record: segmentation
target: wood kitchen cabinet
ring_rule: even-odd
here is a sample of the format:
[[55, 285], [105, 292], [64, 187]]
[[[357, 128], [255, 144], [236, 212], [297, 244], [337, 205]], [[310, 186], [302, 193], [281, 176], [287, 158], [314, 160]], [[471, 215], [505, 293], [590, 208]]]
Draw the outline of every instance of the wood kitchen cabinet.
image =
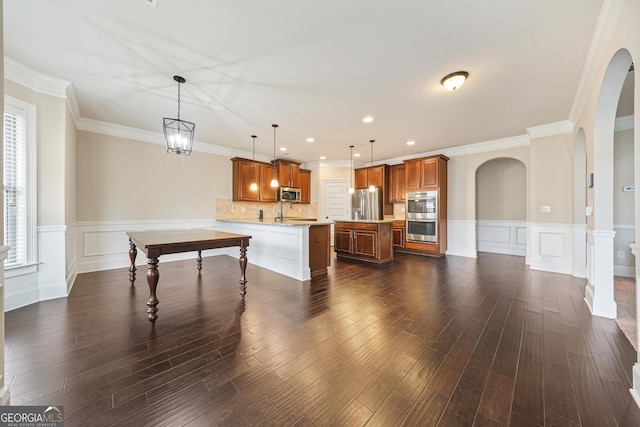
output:
[[338, 257], [351, 258], [379, 264], [389, 262], [393, 260], [392, 232], [392, 221], [368, 222], [345, 222], [339, 221], [335, 223], [334, 240], [334, 249]]
[[390, 171], [389, 188], [388, 196], [389, 203], [404, 203], [406, 190], [405, 189], [405, 164], [400, 164], [398, 165], [394, 165], [390, 167]]
[[447, 175], [447, 165], [448, 157], [441, 155], [429, 157], [409, 160], [405, 160], [405, 188], [407, 192], [418, 191], [437, 190], [441, 181], [446, 181]]
[[408, 240], [405, 233], [405, 245], [403, 250], [410, 252], [434, 256], [443, 256], [447, 248], [447, 164], [448, 158], [442, 154], [429, 157], [409, 160], [405, 160], [405, 186], [407, 192], [432, 191], [437, 191], [437, 242], [419, 242]]
[[330, 244], [330, 224], [322, 224], [320, 225], [313, 225], [309, 226], [309, 260], [310, 274], [312, 278], [320, 275], [327, 274], [327, 267], [331, 265]]
[[292, 161], [277, 159], [275, 163], [278, 173], [278, 179], [280, 187], [289, 187], [300, 188], [300, 164]]
[[[273, 165], [266, 163], [253, 161], [248, 159], [238, 158], [232, 158], [233, 165], [232, 168], [233, 179], [232, 188], [232, 196], [234, 201], [266, 201], [273, 202], [277, 201], [277, 196], [276, 189], [270, 188], [270, 183], [273, 177]], [[250, 190], [250, 185], [255, 182], [259, 188], [255, 191]]]
[[376, 187], [380, 187], [386, 189], [388, 181], [388, 165], [379, 165], [375, 166], [355, 169], [355, 188], [360, 189], [367, 188], [372, 185]]
[[311, 200], [310, 194], [311, 188], [311, 171], [304, 169], [300, 169], [300, 180], [301, 198], [300, 203], [306, 204], [310, 204]]
[[375, 166], [355, 169], [354, 173], [355, 175], [355, 189], [365, 189], [372, 185], [381, 188], [384, 199], [383, 200], [383, 215], [393, 215], [393, 206], [389, 201], [389, 165], [384, 164]]
[[405, 221], [394, 220], [392, 230], [392, 243], [394, 248], [405, 248], [405, 236], [406, 228]]

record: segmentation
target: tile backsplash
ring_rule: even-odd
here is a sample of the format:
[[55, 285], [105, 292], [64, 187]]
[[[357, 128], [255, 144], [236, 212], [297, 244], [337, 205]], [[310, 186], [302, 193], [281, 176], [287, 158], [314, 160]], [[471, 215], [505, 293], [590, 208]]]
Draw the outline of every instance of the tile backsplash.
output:
[[[280, 214], [280, 204], [271, 202], [239, 202], [227, 199], [216, 199], [216, 219], [258, 219], [258, 209], [263, 209], [263, 214], [265, 219], [274, 218]], [[283, 203], [282, 211], [284, 217], [289, 217], [310, 218], [317, 219], [317, 203], [305, 204], [295, 204]]]

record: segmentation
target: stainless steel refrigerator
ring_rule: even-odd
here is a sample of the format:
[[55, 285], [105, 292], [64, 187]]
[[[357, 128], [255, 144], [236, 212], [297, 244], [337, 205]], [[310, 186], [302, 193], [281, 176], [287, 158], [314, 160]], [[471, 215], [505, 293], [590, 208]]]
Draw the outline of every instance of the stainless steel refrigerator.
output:
[[356, 189], [352, 196], [351, 215], [351, 219], [356, 220], [381, 220], [384, 218], [383, 209], [383, 193], [381, 188], [376, 187], [375, 191], [372, 192], [367, 189]]

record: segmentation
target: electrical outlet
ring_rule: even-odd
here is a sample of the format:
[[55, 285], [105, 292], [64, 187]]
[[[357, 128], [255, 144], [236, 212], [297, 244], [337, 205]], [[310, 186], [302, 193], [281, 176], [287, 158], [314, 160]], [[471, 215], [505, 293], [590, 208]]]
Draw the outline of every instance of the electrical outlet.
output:
[[618, 251], [617, 252], [617, 259], [625, 259], [626, 257], [625, 251], [620, 250]]
[[540, 208], [540, 212], [543, 213], [550, 213], [551, 211], [551, 207], [548, 205], [541, 205]]

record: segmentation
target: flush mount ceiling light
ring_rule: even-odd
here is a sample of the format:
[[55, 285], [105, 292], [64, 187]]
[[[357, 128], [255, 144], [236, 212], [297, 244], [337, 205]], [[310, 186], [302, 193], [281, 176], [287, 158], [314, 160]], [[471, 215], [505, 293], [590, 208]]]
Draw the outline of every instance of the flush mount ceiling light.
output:
[[275, 188], [279, 187], [279, 184], [276, 173], [276, 128], [279, 126], [276, 124], [272, 124], [272, 126], [274, 130], [273, 159], [273, 178], [270, 184], [271, 188]]
[[373, 122], [373, 117], [369, 116], [367, 116], [362, 119], [362, 121], [365, 123], [369, 123]]
[[[252, 165], [253, 169], [253, 176], [255, 180], [256, 175], [257, 176], [255, 168], [256, 168], [255, 159], [255, 140], [257, 136], [255, 135], [250, 135], [253, 140], [253, 161]], [[250, 190], [254, 192], [258, 190], [257, 182], [253, 181], [250, 185]]]
[[315, 141], [314, 138], [309, 137], [309, 138], [306, 139], [306, 142], [311, 143], [313, 143]]
[[177, 119], [169, 118], [163, 118], [163, 127], [165, 138], [167, 145], [167, 152], [178, 154], [189, 155], [192, 150], [194, 134], [195, 124], [191, 122], [187, 122], [180, 119], [180, 84], [187, 82], [182, 76], [174, 76], [173, 78], [178, 84], [178, 104]]
[[457, 71], [446, 76], [441, 80], [441, 84], [448, 90], [453, 91], [462, 86], [469, 75], [469, 73], [465, 71]]

